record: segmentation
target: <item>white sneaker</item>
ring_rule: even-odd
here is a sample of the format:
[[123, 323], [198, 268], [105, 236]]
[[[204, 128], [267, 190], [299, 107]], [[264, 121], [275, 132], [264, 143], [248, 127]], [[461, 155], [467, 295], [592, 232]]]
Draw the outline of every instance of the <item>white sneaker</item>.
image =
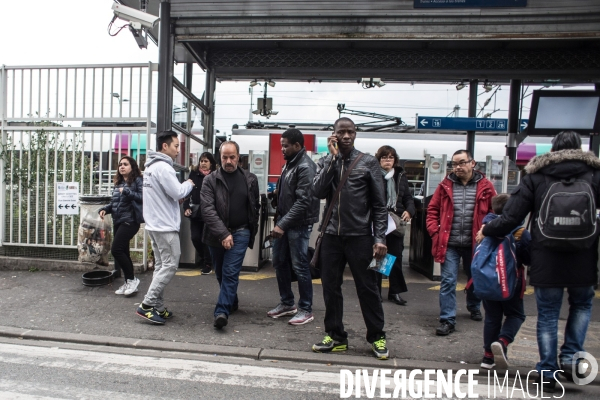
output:
[[131, 295], [137, 292], [140, 281], [137, 277], [132, 280], [128, 280], [127, 283], [127, 287], [124, 291], [123, 295], [127, 296]]
[[126, 279], [125, 282], [125, 283], [115, 291], [115, 294], [119, 295], [123, 295], [128, 286], [127, 281]]

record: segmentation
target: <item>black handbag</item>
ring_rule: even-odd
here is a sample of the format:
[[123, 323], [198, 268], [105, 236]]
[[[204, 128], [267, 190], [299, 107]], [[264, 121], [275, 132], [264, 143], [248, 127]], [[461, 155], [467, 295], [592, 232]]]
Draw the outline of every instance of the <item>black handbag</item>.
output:
[[[140, 224], [144, 223], [143, 212], [143, 206], [142, 204], [135, 201], [132, 201], [132, 206], [133, 216], [135, 221]], [[136, 192], [138, 190], [138, 186], [137, 179], [134, 182]]]
[[321, 231], [316, 241], [315, 246], [314, 253], [310, 263], [310, 267], [315, 270], [320, 270], [319, 260], [320, 250], [321, 245], [323, 236], [327, 226], [332, 214], [333, 209], [339, 197], [342, 188], [346, 182], [349, 176], [351, 171], [362, 157], [364, 153], [360, 153], [357, 157], [346, 171], [343, 176], [333, 196], [325, 217], [321, 226]]

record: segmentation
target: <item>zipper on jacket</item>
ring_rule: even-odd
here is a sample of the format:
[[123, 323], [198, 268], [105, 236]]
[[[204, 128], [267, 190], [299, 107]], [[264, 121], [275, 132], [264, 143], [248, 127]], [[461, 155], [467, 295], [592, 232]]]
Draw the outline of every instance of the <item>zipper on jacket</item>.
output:
[[464, 232], [464, 223], [466, 215], [465, 213], [466, 211], [466, 190], [467, 186], [463, 184], [463, 188], [462, 211], [461, 225], [460, 236], [460, 244], [462, 245], [464, 241], [464, 236], [463, 238]]
[[[340, 231], [341, 221], [340, 217], [341, 199], [341, 189], [338, 196], [338, 236], [340, 235]], [[339, 184], [341, 184], [341, 181], [343, 176], [344, 166], [344, 161], [342, 157], [341, 163], [340, 182]]]

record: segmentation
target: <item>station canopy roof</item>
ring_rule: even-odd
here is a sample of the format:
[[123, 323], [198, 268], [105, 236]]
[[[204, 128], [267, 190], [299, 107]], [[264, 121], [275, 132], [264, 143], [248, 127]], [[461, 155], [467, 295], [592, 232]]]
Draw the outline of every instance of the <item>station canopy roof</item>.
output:
[[[289, 80], [356, 81], [364, 77], [377, 77], [389, 82], [405, 82], [416, 81], [448, 83], [471, 79], [490, 80], [497, 84], [518, 78], [528, 82], [562, 84], [600, 82], [600, 3], [596, 0], [527, 0], [525, 7], [442, 8], [415, 8], [416, 0], [304, 0], [252, 1], [171, 0], [171, 19], [176, 43], [174, 55], [176, 62], [196, 62], [204, 68], [214, 69], [218, 80], [268, 79]], [[148, 13], [159, 15], [159, 0], [149, 0]], [[119, 0], [125, 5], [139, 9], [139, 0]], [[150, 35], [158, 38], [157, 28]]]

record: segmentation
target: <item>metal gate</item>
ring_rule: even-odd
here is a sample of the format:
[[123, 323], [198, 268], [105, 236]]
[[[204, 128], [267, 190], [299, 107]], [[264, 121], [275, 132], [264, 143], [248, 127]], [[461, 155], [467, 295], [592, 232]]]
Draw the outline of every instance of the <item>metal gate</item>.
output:
[[[0, 112], [1, 134], [0, 173], [2, 177], [0, 193], [1, 210], [0, 215], [0, 255], [77, 259], [77, 235], [80, 215], [56, 215], [56, 188], [58, 182], [78, 182], [80, 194], [111, 194], [113, 176], [116, 171], [118, 159], [123, 155], [130, 155], [143, 168], [146, 152], [154, 141], [150, 139], [152, 128], [151, 116], [154, 112], [153, 95], [153, 77], [157, 72], [156, 64], [143, 64], [2, 67], [0, 71]], [[146, 265], [146, 241], [143, 226], [131, 242], [132, 257]]]

